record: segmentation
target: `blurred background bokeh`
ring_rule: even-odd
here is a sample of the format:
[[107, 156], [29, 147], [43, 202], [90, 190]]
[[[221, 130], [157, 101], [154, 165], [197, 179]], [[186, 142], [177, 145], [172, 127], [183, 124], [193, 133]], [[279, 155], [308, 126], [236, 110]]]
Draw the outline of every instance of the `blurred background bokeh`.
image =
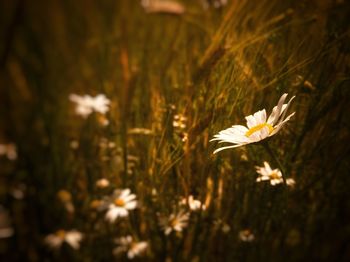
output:
[[[164, 0], [43, 1], [13, 0], [0, 3], [0, 261], [166, 261], [350, 261], [350, 136], [349, 132], [350, 70], [350, 3], [344, 0], [281, 1], [273, 0], [196, 0], [186, 1]], [[256, 167], [268, 161], [274, 169], [279, 167], [259, 143], [212, 154], [217, 145], [208, 141], [218, 132], [235, 124], [245, 124], [244, 117], [264, 108], [270, 113], [283, 93], [296, 96], [289, 110], [296, 113], [284, 129], [267, 141], [284, 167], [285, 176], [294, 179], [295, 185], [289, 187], [257, 181]], [[101, 203], [113, 196], [114, 189], [130, 189], [137, 199], [137, 207], [111, 223], [105, 219], [106, 211]], [[94, 111], [85, 118], [77, 113], [72, 95], [95, 97], [101, 93], [109, 100], [108, 113]], [[67, 241], [70, 232], [75, 232], [75, 240], [79, 247]], [[198, 200], [196, 208], [190, 205], [190, 196]], [[49, 239], [60, 242], [53, 248]], [[174, 230], [170, 234], [164, 223]], [[133, 241], [129, 243], [125, 236], [131, 236]]]

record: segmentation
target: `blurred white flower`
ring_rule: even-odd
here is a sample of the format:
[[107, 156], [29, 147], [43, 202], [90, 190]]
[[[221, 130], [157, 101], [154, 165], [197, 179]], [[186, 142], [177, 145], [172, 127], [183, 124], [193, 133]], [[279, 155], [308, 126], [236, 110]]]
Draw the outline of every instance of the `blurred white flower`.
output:
[[141, 0], [141, 5], [147, 13], [163, 13], [178, 14], [182, 14], [186, 11], [185, 10], [184, 6], [180, 3], [175, 1], [169, 0]]
[[296, 182], [293, 178], [287, 178], [286, 180], [286, 184], [291, 187], [293, 188], [295, 186]]
[[126, 252], [129, 259], [133, 259], [134, 257], [139, 256], [144, 252], [145, 252], [149, 244], [145, 241], [141, 241], [139, 242], [133, 241], [132, 236], [128, 236], [119, 238], [115, 240], [115, 243], [118, 244], [118, 247], [114, 248], [113, 253], [114, 255], [118, 255], [121, 253]]
[[75, 150], [79, 148], [79, 142], [76, 140], [72, 140], [69, 145], [70, 145], [70, 148]]
[[17, 158], [17, 152], [16, 145], [11, 143], [9, 144], [0, 144], [0, 156], [4, 155], [5, 156], [10, 160], [16, 160]]
[[107, 209], [106, 218], [109, 222], [113, 223], [118, 217], [124, 217], [128, 216], [129, 212], [129, 210], [131, 210], [135, 209], [137, 205], [136, 196], [135, 194], [130, 194], [130, 189], [125, 189], [121, 190], [117, 189], [113, 193], [111, 197], [106, 201], [105, 205], [107, 205]]
[[220, 230], [224, 233], [226, 234], [230, 232], [231, 228], [230, 225], [229, 225], [220, 219], [218, 219], [213, 222], [214, 228], [216, 230]]
[[159, 220], [159, 224], [163, 230], [165, 234], [165, 235], [169, 235], [172, 231], [182, 232], [182, 231], [186, 226], [187, 228], [189, 217], [189, 213], [186, 212], [182, 210], [178, 213], [174, 214], [172, 214], [168, 217], [161, 217]]
[[83, 238], [83, 234], [80, 232], [76, 230], [67, 231], [63, 230], [59, 230], [53, 234], [49, 234], [44, 240], [47, 245], [52, 248], [56, 249], [60, 248], [63, 243], [65, 242], [69, 245], [74, 249], [79, 249], [80, 247], [80, 242], [81, 242]]
[[239, 239], [244, 242], [250, 242], [254, 241], [255, 237], [253, 233], [248, 229], [244, 229], [239, 232]]
[[266, 115], [266, 110], [264, 109], [246, 117], [247, 123], [247, 127], [240, 125], [234, 125], [230, 128], [221, 131], [217, 134], [209, 141], [219, 141], [219, 143], [225, 143], [223, 142], [234, 144], [230, 146], [226, 146], [219, 148], [214, 151], [214, 154], [223, 150], [237, 147], [252, 143], [258, 142], [271, 136], [275, 135], [283, 126], [293, 116], [295, 112], [285, 117], [291, 102], [294, 98], [294, 95], [287, 104], [283, 104], [288, 94], [283, 94], [280, 99], [277, 106], [274, 107], [268, 119]]
[[205, 205], [201, 203], [201, 201], [194, 199], [195, 198], [191, 195], [187, 198], [188, 199], [184, 198], [181, 200], [181, 204], [186, 205], [188, 205], [191, 210], [194, 211], [201, 210], [199, 209], [205, 210], [206, 208], [206, 206]]
[[227, 0], [218, 0], [214, 1], [213, 5], [215, 8], [219, 8], [226, 5], [227, 4]]
[[272, 170], [268, 162], [264, 161], [264, 167], [262, 167], [256, 166], [256, 171], [259, 175], [259, 176], [256, 180], [257, 182], [266, 181], [270, 180], [270, 184], [274, 186], [275, 185], [282, 183], [283, 183], [283, 179], [281, 171], [278, 169], [276, 169]]
[[80, 96], [75, 94], [72, 94], [68, 97], [71, 101], [76, 103], [76, 108], [75, 110], [78, 115], [80, 115], [85, 118], [95, 111], [96, 112], [103, 114], [107, 113], [109, 109], [110, 101], [104, 94], [100, 94], [94, 97], [93, 97], [89, 95]]
[[97, 179], [96, 183], [95, 183], [98, 188], [105, 188], [109, 186], [110, 184], [109, 180], [105, 179], [107, 178], [103, 178], [98, 180]]
[[183, 129], [187, 128], [186, 127], [187, 116], [186, 118], [185, 116], [181, 114], [178, 114], [174, 116], [173, 125], [174, 128]]
[[75, 211], [75, 208], [73, 203], [72, 200], [72, 196], [70, 192], [66, 190], [62, 189], [63, 190], [58, 191], [57, 196], [58, 198], [62, 203], [67, 212], [72, 213], [76, 212]]

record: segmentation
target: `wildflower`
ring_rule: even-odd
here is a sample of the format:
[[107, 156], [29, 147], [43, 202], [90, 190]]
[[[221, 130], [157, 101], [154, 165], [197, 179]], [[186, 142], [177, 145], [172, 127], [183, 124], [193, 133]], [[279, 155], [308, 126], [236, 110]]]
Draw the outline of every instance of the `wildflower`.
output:
[[177, 2], [168, 0], [162, 0], [164, 1], [156, 0], [141, 0], [141, 5], [147, 13], [166, 13], [179, 15], [184, 13], [185, 9], [183, 5]]
[[191, 195], [187, 198], [183, 198], [181, 202], [181, 204], [185, 204], [184, 205], [188, 204], [189, 208], [193, 211], [197, 211], [197, 210], [201, 209], [205, 210], [206, 208], [206, 206], [205, 205], [201, 203], [201, 201], [194, 199], [195, 198]]
[[161, 227], [164, 231], [165, 235], [169, 235], [172, 231], [182, 232], [182, 231], [186, 226], [187, 228], [189, 217], [189, 213], [188, 213], [184, 211], [180, 211], [180, 212], [176, 214], [172, 214], [168, 217], [164, 217], [160, 218], [159, 223]]
[[226, 5], [227, 4], [227, 0], [215, 0], [213, 4], [214, 8], [219, 8]]
[[57, 194], [58, 199], [61, 201], [64, 206], [65, 209], [70, 213], [74, 213], [75, 209], [72, 201], [72, 197], [71, 193], [66, 190], [59, 190]]
[[130, 194], [130, 189], [126, 189], [120, 190], [116, 189], [113, 193], [109, 200], [106, 202], [108, 210], [106, 214], [106, 218], [109, 222], [113, 222], [119, 217], [124, 217], [128, 216], [129, 212], [129, 210], [131, 210], [135, 209], [137, 205], [136, 196], [135, 194]]
[[17, 158], [17, 152], [16, 145], [11, 143], [12, 144], [0, 144], [0, 156], [2, 155], [6, 156], [9, 160], [16, 160]]
[[105, 115], [100, 115], [102, 114], [98, 115], [97, 120], [98, 123], [102, 126], [108, 126], [110, 122]]
[[115, 142], [111, 141], [109, 141], [109, 140], [105, 138], [101, 138], [99, 144], [100, 147], [104, 149], [109, 148], [111, 149], [116, 147], [116, 146]]
[[27, 186], [24, 184], [22, 183], [17, 185], [11, 190], [11, 194], [15, 199], [20, 200], [24, 198], [27, 190]]
[[255, 180], [258, 182], [270, 180], [270, 184], [274, 186], [275, 185], [282, 183], [283, 183], [283, 177], [281, 171], [278, 169], [276, 169], [272, 170], [268, 162], [264, 161], [264, 167], [262, 167], [256, 166], [256, 170], [259, 175], [259, 177]]
[[95, 184], [96, 184], [97, 187], [103, 189], [101, 188], [105, 188], [109, 186], [110, 184], [109, 180], [105, 179], [107, 178], [103, 178], [98, 180], [97, 180]]
[[63, 243], [65, 242], [69, 245], [74, 249], [79, 249], [80, 247], [80, 242], [81, 242], [83, 238], [83, 234], [80, 232], [76, 230], [67, 231], [63, 230], [59, 230], [54, 233], [47, 236], [44, 241], [50, 247], [56, 249], [60, 248]]
[[184, 133], [180, 133], [180, 136], [183, 143], [184, 141], [184, 144], [187, 140], [188, 142], [188, 133], [186, 132], [182, 132]]
[[215, 230], [220, 230], [224, 233], [226, 234], [230, 232], [231, 228], [229, 225], [220, 219], [218, 219], [213, 222], [213, 223]]
[[128, 236], [119, 238], [115, 240], [115, 243], [119, 245], [118, 247], [114, 248], [113, 253], [115, 255], [117, 255], [121, 253], [126, 252], [129, 259], [133, 259], [135, 257], [140, 255], [147, 249], [148, 245], [149, 244], [145, 241], [141, 241], [139, 242], [133, 241], [132, 236]]
[[187, 128], [186, 127], [186, 125], [187, 117], [186, 117], [181, 114], [178, 114], [174, 116], [173, 125], [174, 128], [183, 129]]
[[239, 232], [239, 239], [244, 242], [250, 242], [254, 241], [255, 237], [253, 233], [248, 229], [244, 229]]
[[218, 152], [226, 149], [233, 148], [260, 141], [274, 135], [279, 132], [285, 123], [293, 116], [295, 112], [286, 117], [285, 116], [290, 104], [294, 97], [291, 98], [287, 104], [283, 104], [288, 94], [283, 94], [280, 99], [277, 106], [274, 107], [270, 115], [266, 121], [266, 110], [264, 109], [259, 111], [253, 114], [246, 117], [247, 123], [247, 127], [240, 125], [234, 125], [230, 128], [221, 131], [217, 134], [214, 137], [211, 141], [219, 141], [219, 143], [227, 142], [234, 145], [219, 148], [214, 151], [214, 154]]
[[110, 101], [104, 94], [100, 94], [94, 97], [93, 97], [89, 95], [80, 96], [75, 94], [72, 94], [68, 97], [71, 101], [76, 103], [76, 108], [75, 110], [78, 115], [80, 115], [85, 118], [95, 111], [96, 112], [103, 114], [107, 113], [109, 109]]
[[287, 178], [286, 180], [286, 184], [291, 187], [293, 188], [294, 187], [296, 183], [294, 179], [292, 178]]

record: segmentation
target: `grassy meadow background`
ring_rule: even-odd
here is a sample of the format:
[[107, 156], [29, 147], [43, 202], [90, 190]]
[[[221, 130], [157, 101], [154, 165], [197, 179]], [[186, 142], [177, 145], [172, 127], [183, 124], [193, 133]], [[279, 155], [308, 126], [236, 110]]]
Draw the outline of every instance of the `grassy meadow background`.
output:
[[[350, 257], [350, 136], [349, 131], [350, 67], [349, 2], [339, 0], [305, 1], [249, 0], [237, 1], [178, 1], [177, 7], [161, 12], [144, 8], [138, 0], [35, 1], [0, 1], [0, 144], [16, 143], [18, 158], [13, 161], [0, 156], [0, 205], [7, 210], [14, 233], [11, 237], [0, 238], [0, 261], [128, 261], [125, 255], [112, 255], [114, 238], [131, 235], [136, 239], [148, 242], [148, 250], [135, 261], [349, 261]], [[261, 145], [254, 144], [213, 154], [218, 145], [208, 141], [218, 132], [235, 124], [245, 124], [244, 117], [264, 108], [270, 113], [283, 93], [296, 96], [289, 111], [296, 113], [290, 122], [276, 135], [269, 139], [270, 146], [285, 167], [285, 175], [296, 180], [294, 188], [281, 185], [272, 186], [267, 182], [257, 183], [255, 167], [268, 160], [273, 168], [279, 167]], [[110, 194], [116, 188], [129, 188], [137, 196], [138, 208], [130, 212], [128, 217], [111, 224], [104, 219], [104, 213], [94, 209], [93, 202]], [[180, 210], [179, 200], [192, 194], [206, 206], [206, 210], [191, 212], [188, 225], [182, 232], [165, 235], [158, 223], [159, 216], [167, 216]], [[75, 114], [74, 105], [69, 99], [71, 93], [82, 95], [105, 94], [111, 101], [110, 111], [104, 116], [95, 112], [85, 119]], [[59, 251], [52, 251], [44, 244], [44, 237], [60, 229], [75, 229], [85, 234], [79, 251], [63, 245]], [[254, 233], [254, 240], [246, 243], [238, 236], [243, 229]], [[107, 178], [112, 184], [107, 188], [97, 188], [95, 182], [101, 178]], [[69, 213], [64, 205], [69, 200], [75, 210]], [[180, 126], [173, 125], [180, 116], [186, 117]]]

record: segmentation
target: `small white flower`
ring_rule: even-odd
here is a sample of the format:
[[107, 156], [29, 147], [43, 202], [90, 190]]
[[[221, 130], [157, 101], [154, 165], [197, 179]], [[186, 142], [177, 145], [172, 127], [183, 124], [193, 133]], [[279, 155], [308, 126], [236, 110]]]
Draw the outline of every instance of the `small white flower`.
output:
[[96, 112], [103, 114], [107, 113], [109, 109], [110, 101], [104, 94], [100, 94], [94, 97], [93, 97], [89, 95], [80, 96], [75, 94], [72, 94], [68, 97], [71, 101], [76, 103], [76, 108], [75, 110], [78, 115], [80, 115], [85, 118], [95, 111]]
[[218, 219], [213, 221], [213, 225], [215, 230], [220, 230], [224, 233], [226, 234], [230, 232], [231, 228], [229, 224], [226, 223], [220, 219]]
[[165, 234], [165, 235], [169, 235], [172, 231], [182, 232], [182, 231], [186, 226], [187, 228], [189, 217], [189, 213], [188, 213], [184, 211], [180, 211], [180, 212], [176, 214], [172, 214], [168, 217], [163, 217], [159, 219], [159, 224], [163, 230]]
[[201, 203], [201, 201], [194, 199], [194, 198], [191, 194], [187, 199], [185, 198], [182, 199], [181, 204], [186, 205], [190, 206], [189, 207], [192, 211], [196, 211], [201, 209], [204, 210], [206, 209], [206, 207], [205, 205]]
[[80, 248], [80, 242], [81, 242], [83, 238], [83, 234], [80, 232], [76, 230], [67, 231], [63, 230], [59, 230], [53, 234], [49, 234], [45, 239], [45, 243], [50, 247], [56, 249], [60, 248], [63, 243], [65, 242], [69, 245], [74, 249], [76, 249], [76, 250]]
[[278, 169], [276, 169], [272, 170], [268, 162], [264, 161], [264, 167], [262, 167], [256, 166], [256, 171], [259, 175], [259, 176], [256, 180], [257, 182], [266, 181], [270, 180], [270, 184], [274, 186], [275, 185], [282, 183], [283, 183], [283, 177], [281, 171]]
[[253, 233], [248, 229], [244, 229], [246, 230], [241, 230], [239, 233], [239, 239], [244, 242], [250, 242], [254, 241], [255, 237]]
[[187, 128], [186, 127], [187, 116], [186, 118], [185, 116], [181, 114], [178, 114], [174, 116], [173, 125], [174, 128], [183, 129]]
[[293, 116], [295, 112], [285, 117], [291, 102], [294, 98], [294, 95], [287, 104], [283, 104], [288, 94], [283, 94], [280, 99], [277, 106], [273, 108], [272, 112], [267, 119], [266, 110], [264, 109], [246, 117], [247, 127], [240, 125], [234, 125], [230, 128], [221, 131], [217, 134], [209, 141], [219, 141], [219, 143], [225, 143], [223, 142], [234, 144], [230, 146], [226, 146], [219, 148], [214, 151], [214, 154], [223, 150], [237, 147], [260, 141], [276, 134], [283, 126]]
[[293, 188], [295, 186], [296, 182], [293, 178], [287, 178], [286, 180], [286, 184], [291, 187]]
[[119, 217], [124, 217], [128, 216], [129, 212], [129, 210], [131, 210], [135, 209], [137, 205], [136, 196], [135, 194], [130, 194], [130, 189], [126, 189], [120, 190], [116, 189], [113, 193], [111, 197], [106, 201], [105, 206], [106, 204], [108, 210], [106, 214], [106, 220], [107, 220], [112, 223]]
[[107, 178], [103, 178], [98, 180], [97, 179], [96, 183], [95, 183], [98, 188], [105, 188], [109, 186], [110, 184], [109, 180], [105, 179]]
[[148, 245], [147, 241], [143, 241], [137, 242], [133, 241], [132, 236], [128, 236], [119, 238], [115, 240], [115, 243], [119, 245], [119, 246], [114, 249], [113, 252], [114, 255], [117, 255], [121, 253], [126, 252], [129, 259], [133, 259], [134, 257], [139, 256], [147, 249]]
[[16, 160], [17, 158], [17, 152], [16, 145], [14, 144], [0, 144], [0, 156], [2, 155], [6, 156], [9, 160]]

